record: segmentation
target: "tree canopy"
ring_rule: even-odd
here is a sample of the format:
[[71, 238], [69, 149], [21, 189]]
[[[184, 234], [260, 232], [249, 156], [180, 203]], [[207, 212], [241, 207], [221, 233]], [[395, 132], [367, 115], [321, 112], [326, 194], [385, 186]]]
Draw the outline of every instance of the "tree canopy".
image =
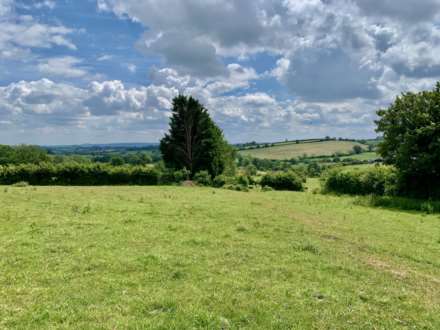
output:
[[173, 99], [172, 115], [170, 121], [170, 126], [169, 131], [161, 141], [160, 148], [166, 166], [175, 169], [187, 169], [193, 175], [200, 171], [207, 170], [212, 177], [219, 175], [232, 166], [233, 160], [233, 150], [225, 140], [222, 131], [214, 122], [209, 115], [208, 111], [199, 101], [192, 97], [180, 95]]
[[377, 131], [383, 133], [383, 141], [377, 148], [386, 163], [395, 165], [399, 172], [399, 188], [402, 193], [424, 197], [440, 197], [440, 83], [437, 83], [435, 90], [416, 93], [407, 93], [400, 95], [389, 108], [378, 111]]
[[50, 159], [46, 150], [38, 146], [24, 145], [15, 146], [13, 147], [5, 145], [0, 145], [0, 165], [13, 164], [37, 164], [49, 161]]

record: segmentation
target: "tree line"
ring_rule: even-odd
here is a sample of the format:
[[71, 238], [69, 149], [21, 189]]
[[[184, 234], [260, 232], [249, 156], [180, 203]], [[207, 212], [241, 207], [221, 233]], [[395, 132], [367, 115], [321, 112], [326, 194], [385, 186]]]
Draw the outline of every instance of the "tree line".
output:
[[[143, 155], [132, 161], [125, 160], [120, 156], [105, 159], [109, 166], [101, 166], [98, 159], [93, 159], [95, 163], [65, 162], [47, 154], [43, 148], [32, 146], [0, 146], [0, 165], [10, 165], [1, 167], [0, 183], [5, 183], [22, 180], [37, 184], [61, 183], [84, 184], [135, 184], [173, 182], [192, 180], [205, 184], [219, 185], [252, 183], [256, 170], [275, 170], [285, 173], [267, 174], [260, 183], [280, 188], [296, 186], [293, 190], [303, 189], [296, 183], [303, 180], [301, 170], [291, 168], [298, 160], [278, 161], [260, 160], [237, 156], [235, 149], [226, 142], [222, 131], [211, 118], [206, 108], [197, 100], [190, 96], [180, 95], [173, 100], [169, 131], [160, 142], [160, 155], [163, 163], [159, 162], [152, 168], [147, 166], [153, 159]], [[327, 188], [336, 192], [364, 194], [368, 193], [430, 198], [440, 198], [440, 82], [434, 90], [415, 93], [403, 93], [386, 109], [378, 110], [377, 130], [383, 137], [377, 149], [385, 164], [391, 166], [392, 170], [370, 169], [364, 174], [342, 172], [338, 170], [327, 171], [316, 162], [306, 162], [306, 175], [317, 176], [326, 171], [324, 179]], [[240, 176], [235, 176], [237, 165], [246, 170]], [[353, 154], [361, 152], [360, 148], [353, 149]], [[33, 165], [19, 166], [24, 163]], [[122, 166], [128, 163], [132, 166]]]

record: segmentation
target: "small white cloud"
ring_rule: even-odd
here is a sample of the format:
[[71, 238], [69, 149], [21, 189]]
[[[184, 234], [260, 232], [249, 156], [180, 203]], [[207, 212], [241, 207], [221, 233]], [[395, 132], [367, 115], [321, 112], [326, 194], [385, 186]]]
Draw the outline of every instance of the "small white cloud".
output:
[[133, 64], [129, 64], [128, 63], [127, 68], [131, 73], [135, 73], [137, 70], [137, 66]]
[[105, 54], [97, 58], [98, 61], [108, 61], [112, 59], [113, 59], [113, 55]]
[[77, 78], [86, 76], [89, 73], [83, 68], [78, 66], [83, 62], [79, 59], [74, 57], [68, 56], [63, 57], [50, 58], [41, 62], [38, 66], [39, 71], [47, 75], [52, 76], [60, 76], [68, 78]]

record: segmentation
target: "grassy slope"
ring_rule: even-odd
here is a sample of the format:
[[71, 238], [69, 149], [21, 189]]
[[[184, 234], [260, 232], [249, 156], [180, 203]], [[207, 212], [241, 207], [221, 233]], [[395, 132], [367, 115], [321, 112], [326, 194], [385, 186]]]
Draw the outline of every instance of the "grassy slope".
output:
[[350, 159], [361, 160], [361, 161], [368, 160], [374, 160], [380, 158], [380, 155], [375, 152], [365, 152], [363, 153], [354, 155], [346, 156], [341, 157], [342, 160]]
[[361, 144], [348, 141], [327, 141], [325, 142], [302, 143], [296, 144], [295, 143], [289, 144], [277, 145], [273, 147], [239, 151], [243, 155], [248, 155], [259, 158], [272, 159], [280, 160], [285, 159], [297, 158], [305, 154], [308, 156], [326, 156], [331, 155], [337, 152], [341, 152], [342, 153], [352, 151], [353, 147]]
[[250, 328], [255, 329], [318, 328], [386, 329], [395, 328], [440, 328], [440, 217], [355, 206], [352, 198], [316, 195], [309, 193], [256, 192], [244, 193], [200, 188], [138, 187], [88, 188], [30, 187], [26, 188], [0, 188], [0, 328], [72, 328], [85, 329], [162, 328]]

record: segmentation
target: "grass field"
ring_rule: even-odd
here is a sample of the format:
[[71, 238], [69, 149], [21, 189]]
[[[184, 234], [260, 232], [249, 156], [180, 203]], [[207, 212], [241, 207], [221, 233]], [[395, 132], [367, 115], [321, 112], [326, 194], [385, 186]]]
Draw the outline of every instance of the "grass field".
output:
[[364, 152], [364, 153], [341, 157], [341, 160], [352, 159], [363, 161], [368, 160], [374, 160], [380, 158], [380, 155], [375, 152]]
[[271, 147], [239, 151], [241, 155], [249, 155], [258, 158], [281, 160], [301, 157], [306, 154], [308, 156], [329, 156], [338, 152], [343, 153], [351, 152], [355, 145], [362, 145], [356, 142], [344, 141], [326, 141], [322, 142], [302, 143], [298, 144], [294, 143], [278, 145]]
[[30, 187], [24, 188], [0, 187], [0, 329], [194, 329], [309, 329], [440, 329], [440, 216], [355, 206], [354, 198], [328, 196], [310, 193], [258, 192], [245, 193], [205, 188], [161, 187], [100, 187], [96, 188]]

